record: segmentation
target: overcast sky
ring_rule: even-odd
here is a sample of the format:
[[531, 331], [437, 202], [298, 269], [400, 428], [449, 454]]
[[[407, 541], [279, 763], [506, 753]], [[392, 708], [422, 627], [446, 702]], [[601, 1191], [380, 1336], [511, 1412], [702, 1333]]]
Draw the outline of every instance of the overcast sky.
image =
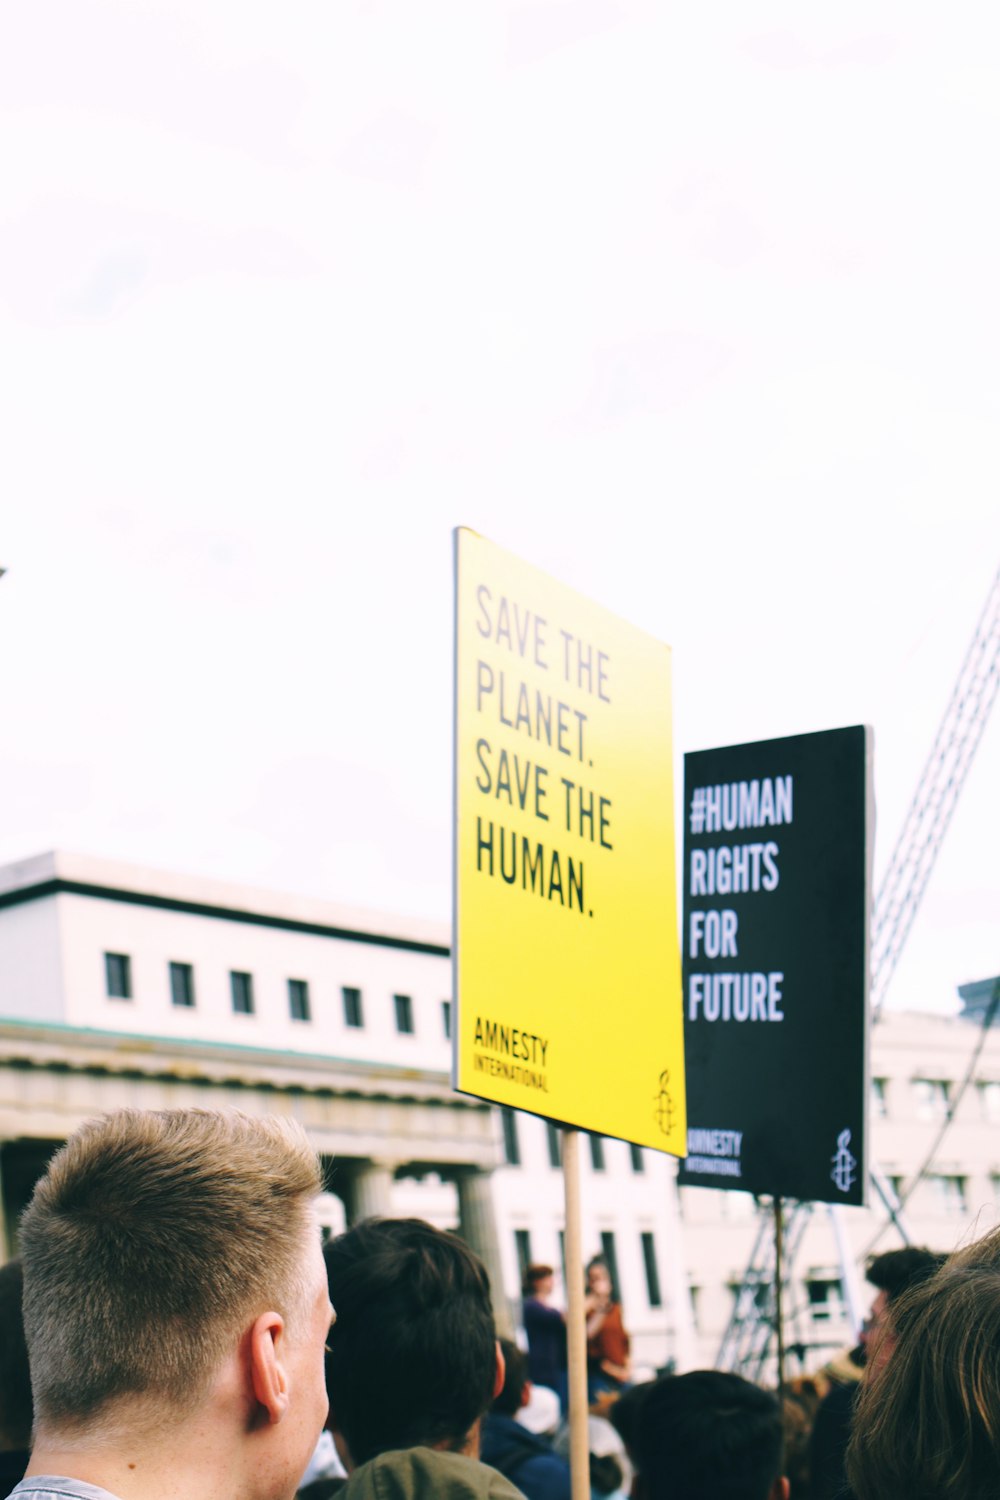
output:
[[[445, 920], [450, 903], [451, 527], [468, 524], [672, 644], [678, 779], [683, 750], [861, 722], [875, 726], [878, 871], [886, 861], [1000, 558], [1000, 213], [996, 169], [1000, 108], [1000, 11], [990, 4], [665, 3], [661, 1], [309, 0], [282, 6], [207, 0], [36, 0], [6, 9], [0, 36], [0, 534], [3, 713], [0, 725], [0, 859], [62, 847]], [[893, 990], [892, 1003], [949, 1008], [956, 983], [1000, 971], [1000, 711], [988, 727]]]

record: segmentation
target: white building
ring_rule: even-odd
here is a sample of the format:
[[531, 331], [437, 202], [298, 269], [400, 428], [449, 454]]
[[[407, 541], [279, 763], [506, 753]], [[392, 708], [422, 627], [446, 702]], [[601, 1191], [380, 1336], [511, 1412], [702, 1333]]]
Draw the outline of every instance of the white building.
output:
[[[336, 908], [324, 903], [58, 853], [0, 868], [0, 1175], [0, 1249], [14, 1247], [18, 1215], [48, 1154], [86, 1115], [121, 1104], [231, 1103], [252, 1111], [279, 1110], [300, 1118], [328, 1164], [327, 1222], [333, 1230], [369, 1212], [413, 1213], [461, 1230], [484, 1256], [515, 1317], [522, 1264], [531, 1258], [562, 1266], [562, 1193], [556, 1132], [539, 1118], [495, 1110], [453, 1094], [448, 1083], [451, 982], [448, 927]], [[584, 1245], [614, 1262], [637, 1359], [648, 1365], [713, 1363], [758, 1226], [750, 1196], [688, 1187], [678, 1193], [671, 1159], [617, 1141], [596, 1139], [584, 1153]], [[974, 1021], [891, 1015], [874, 1033], [872, 1123], [875, 1159], [902, 1193], [923, 1161], [967, 1069], [980, 1031]], [[989, 1031], [959, 1109], [905, 1211], [913, 1240], [946, 1250], [991, 1221], [1000, 1189], [1000, 1032]], [[841, 1258], [830, 1217], [818, 1209], [809, 1217], [796, 1258], [789, 1335], [811, 1368], [853, 1335], [840, 1292]], [[886, 1219], [879, 1210], [841, 1209], [843, 1238], [858, 1256]], [[900, 1243], [892, 1229], [879, 1238], [878, 1250]]]

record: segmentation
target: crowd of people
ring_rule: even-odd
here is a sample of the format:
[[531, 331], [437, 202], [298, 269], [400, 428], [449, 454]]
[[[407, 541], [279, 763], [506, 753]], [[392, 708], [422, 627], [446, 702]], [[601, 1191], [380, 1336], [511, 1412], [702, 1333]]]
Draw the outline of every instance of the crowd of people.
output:
[[[610, 1268], [602, 1257], [596, 1256], [586, 1266], [584, 1307], [586, 1318], [588, 1383], [588, 1397], [592, 1404], [605, 1394], [616, 1394], [628, 1388], [631, 1377], [630, 1340], [623, 1323], [621, 1305], [613, 1286]], [[528, 1266], [525, 1271], [522, 1320], [527, 1343], [530, 1378], [535, 1384], [555, 1390], [565, 1412], [567, 1401], [567, 1341], [564, 1314], [551, 1304], [555, 1286], [555, 1272], [552, 1266], [536, 1263]]]
[[[25, 1500], [368, 1500], [568, 1500], [565, 1320], [553, 1303], [554, 1269], [534, 1264], [526, 1272], [523, 1318], [527, 1347], [497, 1337], [487, 1271], [460, 1238], [413, 1219], [368, 1219], [322, 1246], [314, 1208], [321, 1186], [317, 1161], [301, 1128], [287, 1121], [200, 1110], [126, 1111], [84, 1125], [54, 1157], [20, 1223], [21, 1259], [0, 1269], [0, 1492]], [[591, 1494], [616, 1500], [975, 1500], [1000, 1494], [1000, 1231], [946, 1258], [921, 1248], [888, 1252], [868, 1268], [876, 1295], [861, 1343], [846, 1361], [777, 1395], [728, 1372], [701, 1370], [633, 1383], [628, 1339], [608, 1266], [598, 1256], [586, 1269]]]

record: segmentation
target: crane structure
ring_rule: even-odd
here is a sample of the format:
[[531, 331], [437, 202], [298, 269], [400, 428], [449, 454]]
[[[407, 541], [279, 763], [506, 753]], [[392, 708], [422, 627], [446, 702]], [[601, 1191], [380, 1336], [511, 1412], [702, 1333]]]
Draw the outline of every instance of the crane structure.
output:
[[950, 698], [877, 895], [872, 922], [872, 971], [871, 1000], [873, 1021], [879, 1018], [886, 994], [927, 885], [960, 794], [983, 733], [1000, 684], [1000, 572], [998, 568], [972, 640]]
[[[874, 903], [871, 944], [871, 1011], [873, 1023], [878, 1021], [887, 992], [928, 883], [956, 805], [983, 734], [1000, 685], [1000, 572], [998, 568]], [[782, 1293], [791, 1286], [795, 1254], [814, 1206], [808, 1202], [789, 1205], [785, 1250], [779, 1269], [768, 1217], [761, 1213], [759, 1230], [716, 1361], [717, 1368], [737, 1370], [751, 1379], [760, 1379], [776, 1330], [779, 1275]], [[883, 1173], [873, 1164], [869, 1171], [871, 1185], [905, 1244], [911, 1243], [898, 1199]], [[828, 1206], [840, 1251], [842, 1288], [846, 1305], [853, 1309], [855, 1303], [853, 1267], [847, 1264], [846, 1241], [840, 1227], [836, 1205]]]

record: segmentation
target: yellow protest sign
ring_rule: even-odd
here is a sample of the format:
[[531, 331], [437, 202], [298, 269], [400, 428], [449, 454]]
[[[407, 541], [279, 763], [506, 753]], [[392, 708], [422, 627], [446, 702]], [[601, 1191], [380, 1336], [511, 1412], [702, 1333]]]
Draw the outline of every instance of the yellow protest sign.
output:
[[456, 531], [454, 1054], [453, 1083], [458, 1090], [594, 1132], [684, 1155], [686, 1133], [680, 965], [676, 910], [669, 648], [469, 530]]

